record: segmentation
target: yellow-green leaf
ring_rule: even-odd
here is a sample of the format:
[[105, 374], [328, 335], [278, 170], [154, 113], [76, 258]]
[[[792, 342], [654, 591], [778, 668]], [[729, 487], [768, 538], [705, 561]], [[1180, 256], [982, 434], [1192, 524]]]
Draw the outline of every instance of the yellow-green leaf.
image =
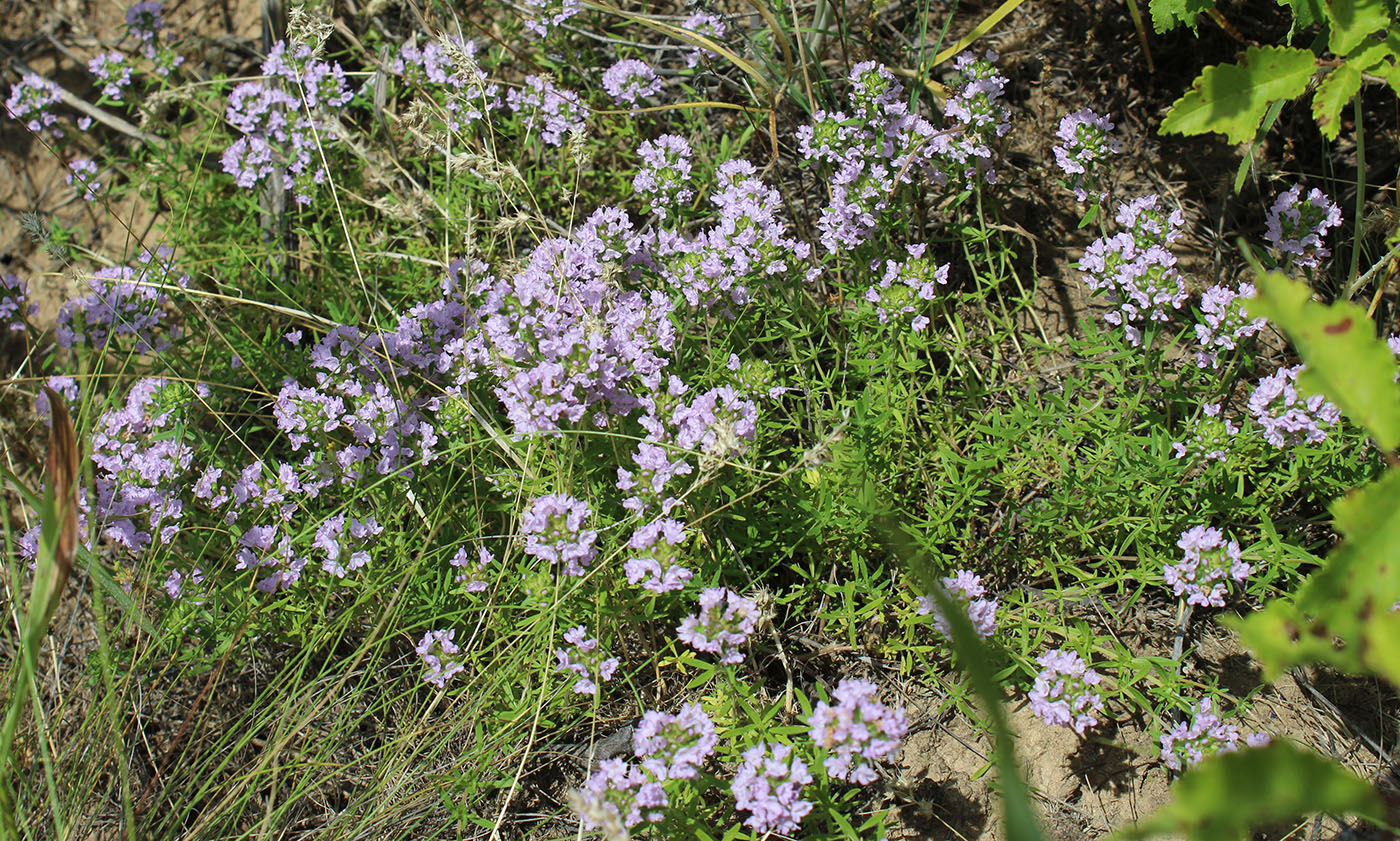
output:
[[1208, 66], [1194, 82], [1192, 89], [1175, 102], [1161, 127], [1163, 133], [1191, 135], [1213, 132], [1224, 133], [1232, 143], [1241, 143], [1253, 137], [1269, 105], [1275, 100], [1296, 98], [1304, 93], [1316, 67], [1316, 58], [1310, 50], [1269, 46], [1249, 48], [1240, 63]]
[[1336, 68], [1319, 84], [1313, 99], [1313, 116], [1324, 136], [1330, 140], [1335, 140], [1340, 130], [1340, 111], [1355, 95], [1360, 89], [1362, 81], [1362, 73], [1349, 65], [1343, 65]]
[[1368, 36], [1386, 28], [1392, 17], [1385, 0], [1331, 0], [1325, 7], [1330, 26], [1329, 49], [1338, 56], [1346, 56]]

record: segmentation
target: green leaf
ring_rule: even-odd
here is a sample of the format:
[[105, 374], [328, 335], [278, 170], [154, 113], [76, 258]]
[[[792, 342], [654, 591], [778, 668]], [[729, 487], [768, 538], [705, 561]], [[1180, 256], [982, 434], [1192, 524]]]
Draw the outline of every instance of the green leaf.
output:
[[1392, 17], [1385, 0], [1332, 0], [1325, 7], [1330, 26], [1329, 49], [1338, 56], [1347, 55], [1368, 36], [1386, 28]]
[[1311, 26], [1316, 22], [1323, 19], [1324, 13], [1320, 0], [1278, 0], [1279, 4], [1289, 6], [1293, 14], [1293, 30], [1303, 29]]
[[1296, 98], [1304, 92], [1316, 66], [1314, 53], [1303, 49], [1280, 47], [1250, 47], [1240, 63], [1207, 67], [1194, 82], [1192, 89], [1175, 102], [1161, 127], [1162, 133], [1190, 135], [1217, 132], [1225, 134], [1231, 143], [1241, 143], [1253, 137], [1271, 101]]
[[1335, 140], [1339, 133], [1341, 124], [1339, 118], [1341, 110], [1355, 95], [1360, 89], [1362, 81], [1362, 73], [1349, 65], [1343, 65], [1334, 69], [1319, 85], [1313, 97], [1313, 116], [1324, 136], [1329, 140]]
[[1400, 64], [1396, 64], [1389, 67], [1384, 74], [1386, 81], [1392, 88], [1396, 95], [1400, 97]]
[[1367, 39], [1345, 58], [1345, 64], [1363, 73], [1370, 71], [1380, 65], [1384, 59], [1395, 54], [1394, 46], [1379, 38], [1372, 37]]
[[1308, 366], [1298, 383], [1306, 393], [1322, 393], [1369, 433], [1384, 450], [1394, 450], [1400, 443], [1400, 386], [1396, 385], [1397, 363], [1386, 343], [1377, 337], [1375, 326], [1363, 308], [1343, 300], [1327, 306], [1312, 300], [1309, 287], [1273, 271], [1258, 276], [1256, 296], [1244, 305], [1251, 316], [1267, 318], [1288, 334]]
[[1174, 797], [1171, 803], [1136, 826], [1115, 834], [1112, 839], [1139, 839], [1168, 834], [1184, 835], [1193, 841], [1235, 841], [1247, 837], [1250, 830], [1261, 825], [1317, 812], [1357, 815], [1379, 823], [1383, 821], [1383, 809], [1373, 787], [1333, 761], [1280, 740], [1265, 747], [1215, 755], [1191, 769], [1173, 786]]
[[1293, 602], [1277, 601], [1238, 624], [1242, 640], [1254, 653], [1271, 680], [1293, 666], [1320, 661], [1351, 673], [1374, 672], [1400, 687], [1400, 651], [1396, 651], [1400, 616], [1390, 610], [1400, 598], [1400, 504], [1400, 469], [1390, 469], [1382, 478], [1334, 502], [1332, 509], [1336, 527], [1345, 539], [1328, 557], [1323, 567], [1305, 581]]
[[1167, 32], [1183, 24], [1190, 25], [1194, 29], [1197, 16], [1201, 13], [1215, 7], [1215, 0], [1149, 0], [1149, 7], [1155, 31], [1159, 34]]

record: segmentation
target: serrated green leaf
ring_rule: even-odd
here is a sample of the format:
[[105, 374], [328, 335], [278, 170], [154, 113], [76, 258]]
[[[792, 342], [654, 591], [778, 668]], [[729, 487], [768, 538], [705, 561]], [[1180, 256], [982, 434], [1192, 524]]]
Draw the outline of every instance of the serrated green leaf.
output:
[[1393, 64], [1383, 74], [1387, 82], [1392, 88], [1396, 95], [1400, 97], [1400, 64]]
[[1323, 19], [1324, 13], [1320, 0], [1278, 0], [1279, 5], [1285, 5], [1291, 8], [1293, 15], [1293, 30], [1303, 29], [1311, 26], [1318, 21]]
[[1250, 830], [1261, 825], [1317, 812], [1357, 815], [1381, 823], [1385, 814], [1374, 788], [1337, 763], [1282, 741], [1264, 747], [1214, 755], [1190, 770], [1173, 786], [1173, 802], [1135, 826], [1111, 836], [1116, 840], [1139, 839], [1168, 834], [1184, 835], [1193, 841], [1234, 841], [1247, 837]]
[[1334, 68], [1319, 85], [1314, 94], [1312, 112], [1322, 134], [1329, 140], [1335, 140], [1339, 134], [1341, 123], [1339, 118], [1341, 110], [1356, 94], [1360, 89], [1362, 78], [1362, 73], [1347, 64]]
[[1325, 7], [1330, 28], [1329, 39], [1329, 49], [1338, 56], [1345, 56], [1360, 44], [1367, 36], [1385, 29], [1390, 22], [1391, 16], [1385, 0], [1331, 0]]
[[1241, 143], [1253, 137], [1270, 103], [1277, 100], [1295, 98], [1304, 92], [1317, 64], [1312, 52], [1302, 49], [1270, 46], [1249, 48], [1240, 63], [1209, 66], [1198, 76], [1191, 89], [1174, 103], [1161, 127], [1162, 133], [1192, 135], [1210, 132], [1223, 132], [1232, 143]]
[[1351, 673], [1374, 672], [1400, 686], [1400, 655], [1397, 651], [1397, 615], [1390, 610], [1400, 598], [1400, 470], [1390, 469], [1382, 478], [1334, 502], [1332, 509], [1336, 527], [1344, 539], [1321, 568], [1306, 580], [1292, 603], [1277, 601], [1238, 624], [1242, 640], [1263, 666], [1266, 677], [1271, 680], [1293, 666], [1320, 661]]
[[1150, 0], [1149, 5], [1154, 30], [1159, 34], [1165, 33], [1183, 24], [1195, 27], [1196, 18], [1201, 13], [1215, 7], [1215, 0]]
[[1386, 41], [1376, 37], [1369, 37], [1345, 58], [1345, 64], [1363, 73], [1367, 72], [1378, 66], [1386, 58], [1395, 54], [1395, 50]]
[[1251, 316], [1267, 318], [1283, 330], [1294, 343], [1308, 368], [1300, 378], [1300, 385], [1307, 393], [1322, 393], [1365, 430], [1388, 452], [1400, 444], [1400, 386], [1396, 385], [1397, 363], [1386, 343], [1377, 337], [1375, 327], [1364, 309], [1344, 300], [1328, 305], [1313, 301], [1308, 286], [1275, 272], [1261, 274], [1256, 281], [1257, 295], [1244, 304]]

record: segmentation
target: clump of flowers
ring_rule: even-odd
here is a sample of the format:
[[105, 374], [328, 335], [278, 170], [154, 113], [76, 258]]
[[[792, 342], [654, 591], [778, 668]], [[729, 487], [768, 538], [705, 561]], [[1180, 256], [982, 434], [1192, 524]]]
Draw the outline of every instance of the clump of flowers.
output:
[[538, 129], [545, 143], [552, 146], [561, 146], [565, 135], [575, 132], [583, 132], [586, 128], [586, 109], [576, 92], [556, 87], [549, 79], [536, 75], [527, 75], [522, 86], [508, 90], [506, 96], [507, 105], [516, 113], [523, 113], [526, 126], [531, 130]]
[[1191, 436], [1184, 441], [1172, 443], [1176, 458], [1186, 458], [1192, 461], [1208, 461], [1212, 460], [1225, 461], [1228, 455], [1231, 439], [1239, 432], [1239, 428], [1229, 420], [1221, 417], [1221, 404], [1203, 404], [1202, 414], [1197, 420]]
[[678, 714], [670, 714], [652, 710], [646, 711], [633, 734], [634, 753], [645, 770], [656, 780], [679, 779], [693, 779], [708, 758], [714, 753], [718, 740], [714, 724], [698, 703], [683, 704]]
[[1274, 374], [1261, 378], [1247, 403], [1248, 409], [1263, 428], [1265, 439], [1279, 448], [1302, 443], [1316, 444], [1327, 438], [1325, 427], [1339, 423], [1341, 415], [1340, 409], [1320, 394], [1304, 398], [1297, 391], [1297, 378], [1304, 366], [1280, 367]]
[[1201, 346], [1196, 353], [1196, 364], [1201, 367], [1219, 368], [1220, 363], [1220, 352], [1235, 349], [1240, 341], [1259, 332], [1267, 322], [1261, 318], [1249, 319], [1245, 313], [1242, 302], [1255, 296], [1255, 286], [1244, 281], [1236, 291], [1214, 284], [1202, 293], [1200, 310], [1202, 323], [1195, 325], [1195, 333]]
[[1056, 134], [1061, 143], [1053, 147], [1056, 163], [1067, 176], [1066, 186], [1074, 192], [1077, 201], [1086, 202], [1092, 193], [1096, 200], [1101, 200], [1107, 195], [1101, 184], [1110, 158], [1121, 150], [1121, 143], [1110, 135], [1116, 126], [1106, 115], [1100, 116], [1088, 108], [1066, 115], [1059, 124]]
[[[980, 577], [969, 570], [957, 570], [954, 575], [945, 577], [940, 582], [945, 593], [964, 608], [977, 634], [984, 639], [990, 638], [996, 627], [997, 599], [983, 599], [986, 591]], [[934, 626], [943, 634], [951, 636], [951, 627], [939, 607], [935, 596], [920, 596], [919, 615], [934, 615]]]
[[317, 529], [313, 546], [326, 554], [321, 564], [324, 571], [343, 579], [348, 572], [354, 571], [369, 563], [370, 557], [364, 546], [383, 531], [383, 527], [372, 516], [361, 520], [341, 513], [327, 518]]
[[584, 830], [601, 831], [606, 838], [617, 839], [630, 837], [627, 830], [644, 821], [657, 822], [665, 816], [663, 811], [669, 801], [661, 782], [653, 778], [641, 768], [629, 764], [619, 759], [607, 759], [599, 763], [598, 770], [590, 776], [581, 789], [570, 795], [570, 803], [579, 814]]
[[1189, 605], [1223, 607], [1231, 582], [1242, 585], [1253, 571], [1252, 566], [1242, 560], [1240, 547], [1234, 540], [1226, 541], [1220, 529], [1203, 526], [1195, 526], [1183, 533], [1176, 544], [1185, 552], [1183, 558], [1178, 562], [1164, 566], [1164, 578], [1177, 597], [1185, 596]]
[[177, 570], [172, 570], [165, 581], [164, 588], [168, 597], [173, 601], [180, 600], [189, 594], [185, 588], [190, 587], [198, 588], [205, 582], [205, 574], [201, 569], [195, 568], [187, 573]]
[[661, 90], [662, 81], [648, 64], [638, 59], [622, 59], [615, 63], [605, 71], [602, 77], [603, 88], [618, 104], [634, 104], [643, 98], [655, 95]]
[[692, 578], [693, 572], [679, 563], [680, 548], [686, 537], [684, 525], [676, 520], [667, 518], [652, 522], [637, 529], [628, 542], [628, 548], [632, 554], [624, 564], [624, 571], [630, 583], [658, 593], [681, 589]]
[[874, 762], [891, 756], [897, 749], [908, 728], [907, 717], [902, 709], [886, 706], [876, 701], [878, 689], [872, 682], [856, 679], [843, 679], [832, 693], [837, 703], [818, 702], [808, 721], [812, 740], [828, 752], [823, 766], [830, 777], [862, 785], [872, 782], [878, 777]]
[[124, 89], [130, 84], [132, 69], [121, 52], [113, 51], [99, 54], [88, 62], [89, 72], [99, 81], [103, 83], [102, 96], [117, 102], [122, 100]]
[[1169, 310], [1179, 309], [1188, 299], [1185, 284], [1176, 268], [1176, 258], [1163, 246], [1157, 243], [1141, 249], [1132, 233], [1123, 232], [1113, 236], [1098, 239], [1088, 247], [1078, 264], [1087, 286], [1094, 291], [1103, 291], [1115, 306], [1103, 315], [1107, 323], [1123, 327], [1130, 344], [1137, 346], [1142, 343], [1144, 326], [1149, 322], [1165, 322], [1169, 317]]
[[[488, 585], [486, 581], [481, 578], [485, 570], [495, 559], [491, 552], [483, 546], [479, 546], [474, 570], [459, 573], [454, 577], [457, 582], [466, 584], [466, 592], [475, 593], [484, 591]], [[460, 547], [449, 561], [451, 566], [461, 569], [468, 569], [472, 564], [466, 547]]]
[[813, 810], [813, 804], [801, 798], [802, 787], [813, 782], [806, 766], [789, 745], [761, 743], [743, 752], [743, 761], [730, 785], [738, 809], [750, 813], [743, 823], [761, 835], [773, 832], [789, 834], [797, 830], [803, 818]]
[[38, 310], [37, 304], [28, 301], [28, 287], [25, 281], [13, 274], [0, 274], [0, 323], [8, 332], [19, 332], [27, 329], [26, 319], [34, 317]]
[[171, 32], [168, 39], [162, 41], [160, 34], [165, 28], [165, 21], [163, 15], [163, 3], [158, 0], [141, 0], [128, 8], [125, 17], [128, 33], [137, 39], [141, 44], [141, 54], [154, 63], [154, 71], [160, 75], [167, 76], [177, 67], [184, 62], [184, 57], [176, 54], [167, 43], [175, 37]]
[[459, 646], [453, 640], [456, 630], [429, 630], [415, 648], [427, 670], [423, 678], [425, 682], [432, 683], [440, 689], [444, 687], [447, 681], [464, 670], [464, 666], [456, 657], [460, 652]]
[[632, 456], [637, 469], [633, 471], [622, 467], [617, 468], [617, 489], [632, 492], [622, 503], [623, 507], [639, 515], [645, 515], [654, 506], [666, 517], [675, 506], [680, 505], [680, 500], [666, 492], [667, 485], [674, 477], [691, 474], [694, 468], [681, 457], [672, 462], [667, 449], [659, 444], [643, 441]]
[[698, 395], [691, 403], [677, 407], [670, 418], [676, 430], [675, 443], [683, 449], [700, 451], [708, 455], [720, 458], [731, 458], [742, 454], [756, 435], [758, 411], [753, 401], [743, 397], [731, 386], [720, 386]]
[[408, 84], [432, 97], [446, 114], [446, 127], [452, 131], [463, 132], [483, 118], [487, 112], [500, 107], [499, 86], [491, 82], [476, 62], [478, 47], [475, 41], [446, 37], [439, 41], [430, 41], [422, 46], [409, 42], [401, 46], [389, 69], [403, 77]]
[[46, 130], [54, 137], [62, 137], [62, 130], [56, 127], [57, 115], [50, 109], [62, 98], [57, 84], [34, 73], [26, 73], [11, 88], [10, 94], [5, 103], [6, 110], [10, 117], [23, 123], [32, 132], [37, 134]]
[[69, 173], [65, 176], [65, 180], [68, 185], [75, 188], [79, 194], [85, 201], [92, 202], [96, 200], [103, 185], [97, 178], [98, 167], [91, 159], [79, 158], [68, 162]]
[[1341, 224], [1341, 210], [1321, 190], [1314, 188], [1303, 198], [1301, 185], [1296, 185], [1278, 196], [1266, 215], [1266, 237], [1271, 245], [1279, 254], [1281, 264], [1315, 269], [1331, 253], [1322, 243], [1329, 229]]
[[[714, 40], [722, 38], [726, 32], [726, 26], [720, 18], [708, 12], [702, 11], [696, 11], [686, 18], [681, 28]], [[713, 57], [717, 55], [711, 50], [698, 46], [686, 52], [686, 61], [687, 67], [693, 68], [697, 66], [702, 56], [707, 57]]]
[[735, 664], [744, 661], [744, 655], [740, 648], [757, 627], [760, 613], [756, 603], [722, 587], [704, 589], [699, 598], [699, 611], [694, 615], [684, 619], [677, 630], [677, 638], [699, 651], [720, 655], [720, 663]]
[[638, 194], [648, 198], [651, 211], [660, 219], [665, 220], [671, 208], [678, 208], [689, 202], [694, 197], [694, 191], [689, 185], [692, 149], [684, 138], [669, 133], [652, 140], [644, 142], [636, 149], [642, 165], [633, 180], [633, 188]]
[[[1201, 700], [1195, 709], [1190, 723], [1180, 721], [1167, 733], [1160, 737], [1161, 748], [1160, 759], [1172, 771], [1181, 772], [1184, 768], [1198, 763], [1208, 756], [1238, 750], [1241, 737], [1238, 729], [1234, 724], [1224, 722], [1212, 710], [1212, 700], [1208, 698]], [[1268, 733], [1256, 732], [1245, 736], [1244, 741], [1247, 746], [1257, 747], [1267, 744], [1270, 740]]]
[[1041, 654], [1036, 661], [1043, 668], [1035, 679], [1029, 698], [1032, 711], [1049, 725], [1068, 727], [1080, 735], [1088, 728], [1099, 724], [1096, 716], [1104, 710], [1102, 698], [1095, 689], [1101, 682], [1101, 676], [1087, 664], [1077, 652], [1058, 649]]
[[564, 494], [552, 494], [536, 498], [521, 519], [520, 531], [526, 536], [525, 553], [556, 565], [563, 564], [566, 575], [583, 576], [585, 566], [596, 556], [597, 531], [584, 528], [590, 512], [588, 504]]
[[1006, 135], [1010, 124], [1010, 110], [1003, 98], [1007, 79], [996, 70], [997, 53], [989, 50], [980, 59], [970, 52], [963, 52], [955, 61], [956, 74], [948, 82], [949, 97], [944, 106], [945, 119], [949, 125], [941, 137], [934, 141], [936, 147], [941, 146], [943, 155], [962, 168], [964, 177], [970, 181], [976, 172], [989, 184], [996, 184], [992, 149], [997, 139]]
[[1147, 194], [1126, 202], [1119, 207], [1115, 219], [1118, 225], [1132, 235], [1135, 243], [1139, 249], [1147, 249], [1154, 245], [1166, 245], [1174, 242], [1181, 237], [1185, 221], [1183, 213], [1179, 209], [1167, 210], [1161, 206], [1159, 197], [1155, 194]]
[[608, 657], [596, 638], [588, 638], [587, 628], [581, 624], [567, 631], [562, 638], [570, 647], [555, 649], [558, 660], [556, 671], [572, 671], [579, 676], [571, 688], [575, 694], [597, 695], [599, 681], [608, 682], [621, 662], [617, 657]]
[[551, 29], [560, 25], [581, 11], [581, 0], [524, 0], [524, 5], [532, 14], [524, 20], [525, 26], [540, 37], [546, 37]]
[[[926, 244], [906, 245], [910, 260], [902, 262], [886, 259], [882, 279], [866, 290], [865, 299], [874, 305], [879, 323], [886, 324], [907, 315], [913, 316], [907, 325], [915, 332], [928, 328], [929, 318], [922, 312], [926, 303], [935, 300], [938, 286], [947, 286], [949, 268], [948, 264], [938, 265], [933, 260], [924, 258]], [[879, 260], [872, 260], [871, 271], [879, 270]]]
[[170, 248], [159, 248], [155, 254], [144, 252], [138, 257], [138, 266], [104, 267], [95, 271], [88, 279], [90, 295], [70, 299], [63, 304], [57, 318], [56, 338], [65, 349], [79, 343], [98, 348], [127, 336], [135, 339], [135, 350], [139, 353], [162, 352], [180, 335], [180, 326], [168, 323], [166, 311], [168, 296], [154, 285], [172, 283], [182, 287], [188, 283], [188, 275], [178, 274], [170, 262]]

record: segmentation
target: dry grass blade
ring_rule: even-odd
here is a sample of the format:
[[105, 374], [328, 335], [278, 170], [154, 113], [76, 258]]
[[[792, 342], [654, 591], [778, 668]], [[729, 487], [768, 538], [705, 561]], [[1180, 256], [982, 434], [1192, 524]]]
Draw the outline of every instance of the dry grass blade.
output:
[[51, 495], [52, 517], [44, 520], [44, 532], [36, 562], [35, 586], [30, 611], [28, 634], [39, 637], [44, 633], [61, 597], [71, 572], [79, 536], [77, 493], [80, 462], [78, 446], [72, 421], [63, 398], [46, 386], [44, 390], [51, 410], [51, 423], [47, 462], [45, 469], [47, 493]]

